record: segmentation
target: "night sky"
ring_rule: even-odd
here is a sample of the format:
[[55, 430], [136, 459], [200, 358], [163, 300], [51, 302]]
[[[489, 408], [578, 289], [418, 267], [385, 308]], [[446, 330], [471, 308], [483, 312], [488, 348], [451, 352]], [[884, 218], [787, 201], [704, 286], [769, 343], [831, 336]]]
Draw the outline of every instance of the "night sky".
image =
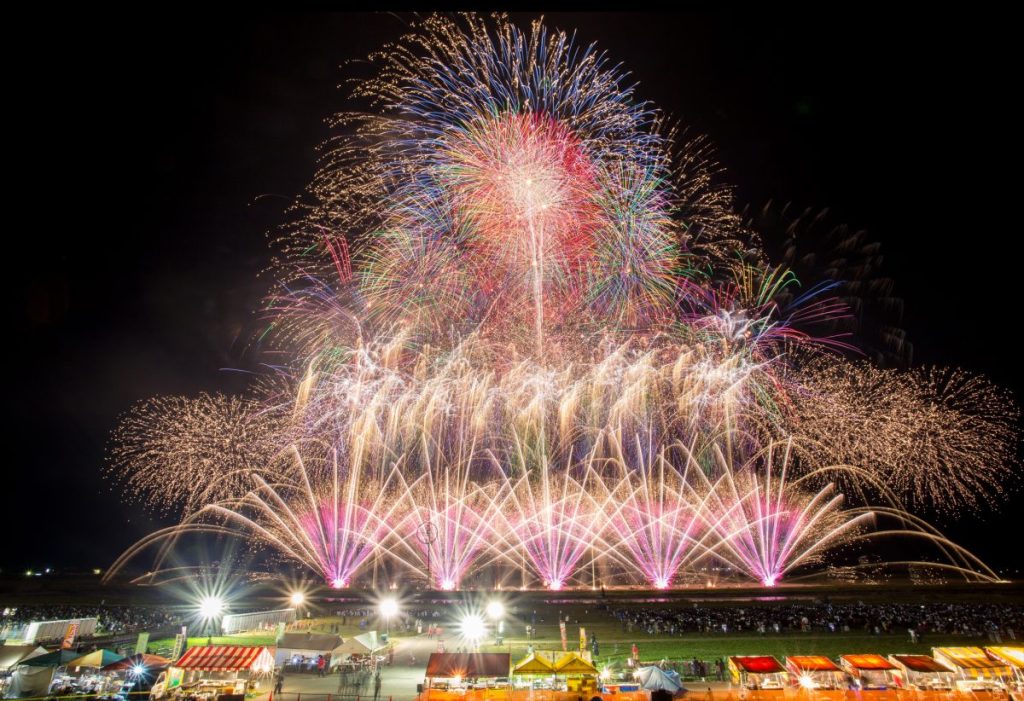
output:
[[[346, 106], [342, 80], [367, 73], [357, 65], [340, 68], [399, 36], [410, 15], [206, 16], [54, 17], [26, 29], [34, 49], [8, 68], [7, 192], [6, 265], [12, 274], [13, 320], [7, 324], [5, 477], [2, 494], [9, 530], [0, 557], [4, 572], [32, 567], [103, 567], [156, 524], [136, 508], [125, 506], [101, 475], [106, 443], [119, 415], [137, 401], [157, 394], [239, 390], [245, 377], [229, 369], [253, 367], [245, 345], [258, 324], [253, 314], [269, 281], [259, 276], [271, 257], [265, 233], [286, 220], [285, 207], [313, 176], [317, 145], [329, 134], [323, 119]], [[831, 9], [826, 15], [548, 15], [549, 23], [597, 44], [634, 73], [639, 94], [713, 140], [741, 205], [777, 201], [831, 209], [833, 221], [866, 228], [887, 254], [885, 272], [895, 278], [916, 363], [954, 364], [979, 372], [1023, 396], [1017, 296], [1021, 288], [1016, 193], [1006, 165], [1020, 162], [1013, 24], [995, 17], [838, 14]], [[1024, 496], [1019, 487], [999, 511], [937, 520], [952, 536], [1001, 569], [1021, 567], [1020, 556], [1007, 552], [1006, 535], [1018, 526]]]

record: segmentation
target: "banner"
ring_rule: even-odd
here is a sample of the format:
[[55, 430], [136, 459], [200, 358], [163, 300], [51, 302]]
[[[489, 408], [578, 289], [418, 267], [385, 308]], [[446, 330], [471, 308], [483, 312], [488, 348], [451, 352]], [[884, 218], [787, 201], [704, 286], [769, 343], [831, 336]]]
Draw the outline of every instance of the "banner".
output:
[[177, 661], [181, 656], [184, 653], [187, 642], [187, 630], [186, 626], [182, 626], [181, 633], [176, 635], [174, 647], [170, 659], [173, 661]]
[[286, 632], [287, 623], [283, 621], [278, 622], [277, 631], [275, 642], [279, 644]]
[[148, 632], [139, 633], [135, 649], [135, 654], [144, 654], [147, 648], [150, 634]]
[[560, 621], [559, 624], [560, 628], [561, 640], [563, 651], [567, 651], [567, 638], [566, 625], [564, 621]]
[[79, 623], [73, 622], [68, 625], [61, 645], [61, 649], [68, 649], [72, 648], [76, 636], [79, 628]]
[[579, 628], [579, 646], [580, 652], [585, 652], [587, 647], [587, 638], [584, 626]]

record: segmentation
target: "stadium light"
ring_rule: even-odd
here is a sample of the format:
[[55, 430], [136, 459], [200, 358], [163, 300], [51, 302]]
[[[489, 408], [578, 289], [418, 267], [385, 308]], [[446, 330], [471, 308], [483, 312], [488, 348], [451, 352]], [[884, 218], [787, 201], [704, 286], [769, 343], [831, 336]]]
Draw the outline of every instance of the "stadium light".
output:
[[497, 600], [491, 600], [487, 605], [486, 610], [487, 616], [493, 620], [499, 620], [504, 616], [505, 608], [502, 602]]

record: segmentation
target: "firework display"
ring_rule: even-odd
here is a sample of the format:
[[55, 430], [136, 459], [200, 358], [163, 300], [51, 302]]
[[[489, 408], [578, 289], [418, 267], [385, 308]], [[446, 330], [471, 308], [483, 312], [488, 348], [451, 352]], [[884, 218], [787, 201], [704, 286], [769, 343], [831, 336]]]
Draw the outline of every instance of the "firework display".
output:
[[775, 261], [756, 230], [768, 213], [746, 219], [737, 212], [703, 141], [668, 128], [656, 108], [638, 99], [624, 72], [599, 52], [537, 22], [524, 31], [503, 17], [429, 17], [371, 59], [374, 76], [357, 84], [353, 97], [365, 108], [338, 116], [314, 182], [276, 243], [275, 288], [264, 307], [265, 329], [254, 342], [276, 369], [244, 397], [157, 398], [130, 411], [115, 436], [110, 470], [132, 496], [180, 514], [180, 523], [147, 536], [122, 556], [108, 574], [155, 548], [158, 568], [188, 532], [240, 537], [257, 549], [312, 569], [333, 587], [355, 586], [382, 565], [441, 589], [459, 589], [483, 571], [516, 586], [636, 585], [665, 588], [703, 581], [709, 569], [767, 586], [811, 572], [879, 537], [904, 537], [939, 556], [927, 565], [990, 581], [996, 574], [921, 518], [979, 504], [1014, 477], [1017, 410], [1005, 391], [957, 369], [886, 369], [870, 363], [884, 339], [904, 341], [892, 325], [872, 333], [847, 322], [863, 310], [892, 305], [891, 282], [879, 275], [873, 249], [848, 231], [836, 237], [846, 249], [832, 257], [800, 255], [793, 235]]

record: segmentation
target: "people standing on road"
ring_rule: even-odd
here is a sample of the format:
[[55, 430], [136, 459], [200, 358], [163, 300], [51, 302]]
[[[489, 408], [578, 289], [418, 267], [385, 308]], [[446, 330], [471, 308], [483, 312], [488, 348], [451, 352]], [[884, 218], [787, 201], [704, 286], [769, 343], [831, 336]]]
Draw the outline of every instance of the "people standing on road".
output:
[[283, 672], [279, 672], [275, 680], [274, 693], [278, 694], [282, 693], [284, 677]]

